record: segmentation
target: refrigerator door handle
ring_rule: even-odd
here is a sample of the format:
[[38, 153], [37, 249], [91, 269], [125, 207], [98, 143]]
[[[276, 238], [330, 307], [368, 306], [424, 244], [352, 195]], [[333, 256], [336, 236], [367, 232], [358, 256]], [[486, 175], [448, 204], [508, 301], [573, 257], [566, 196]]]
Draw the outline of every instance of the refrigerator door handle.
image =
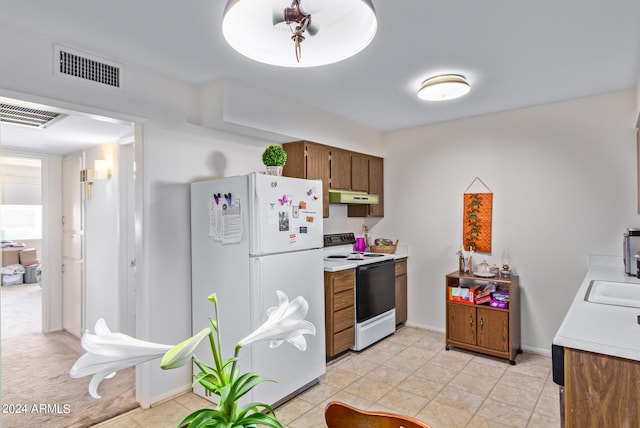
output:
[[263, 287], [261, 286], [263, 277], [262, 273], [261, 258], [259, 257], [251, 257], [251, 289], [250, 296], [251, 300], [250, 304], [251, 312], [251, 318], [250, 323], [252, 331], [258, 327], [262, 323], [261, 316], [264, 309], [263, 304], [264, 299], [263, 292]]
[[260, 217], [262, 214], [262, 208], [260, 204], [258, 188], [255, 174], [249, 174], [249, 196], [252, 200], [253, 209], [249, 210], [250, 234], [249, 245], [250, 243], [250, 254], [259, 254], [261, 248], [260, 235], [261, 237], [260, 224]]

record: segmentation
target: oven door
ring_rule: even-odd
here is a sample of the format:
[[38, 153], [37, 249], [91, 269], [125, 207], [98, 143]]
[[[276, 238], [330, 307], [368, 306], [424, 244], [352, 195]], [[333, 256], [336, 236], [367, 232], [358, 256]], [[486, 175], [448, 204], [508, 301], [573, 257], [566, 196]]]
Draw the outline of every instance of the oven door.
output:
[[393, 260], [358, 266], [356, 272], [356, 318], [358, 323], [362, 322], [395, 308], [395, 264]]

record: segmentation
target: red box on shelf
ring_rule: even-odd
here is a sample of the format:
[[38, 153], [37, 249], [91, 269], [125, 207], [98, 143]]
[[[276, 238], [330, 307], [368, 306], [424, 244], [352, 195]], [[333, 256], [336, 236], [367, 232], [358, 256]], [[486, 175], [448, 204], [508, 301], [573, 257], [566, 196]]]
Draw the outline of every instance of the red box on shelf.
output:
[[448, 287], [448, 300], [462, 303], [471, 304], [475, 304], [475, 299], [482, 287], [476, 285], [468, 287]]

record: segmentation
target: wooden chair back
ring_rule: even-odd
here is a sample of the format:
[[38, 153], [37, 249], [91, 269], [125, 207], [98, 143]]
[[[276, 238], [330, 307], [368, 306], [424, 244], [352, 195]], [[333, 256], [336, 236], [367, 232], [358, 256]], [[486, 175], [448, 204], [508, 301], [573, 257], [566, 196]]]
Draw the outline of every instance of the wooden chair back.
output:
[[340, 402], [332, 401], [325, 407], [325, 420], [328, 428], [431, 428], [429, 425], [411, 417], [393, 413], [361, 410]]

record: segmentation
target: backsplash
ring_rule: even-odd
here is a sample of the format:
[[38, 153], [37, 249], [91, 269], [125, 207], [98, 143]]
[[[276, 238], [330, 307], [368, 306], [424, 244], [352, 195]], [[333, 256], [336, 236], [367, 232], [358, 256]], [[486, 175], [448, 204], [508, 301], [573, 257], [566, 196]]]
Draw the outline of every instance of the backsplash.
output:
[[325, 218], [323, 221], [323, 233], [328, 234], [352, 232], [357, 236], [362, 236], [362, 229], [363, 223], [367, 225], [371, 231], [375, 224], [379, 222], [382, 218], [349, 218], [347, 215], [347, 205], [335, 204], [329, 204], [329, 218]]

